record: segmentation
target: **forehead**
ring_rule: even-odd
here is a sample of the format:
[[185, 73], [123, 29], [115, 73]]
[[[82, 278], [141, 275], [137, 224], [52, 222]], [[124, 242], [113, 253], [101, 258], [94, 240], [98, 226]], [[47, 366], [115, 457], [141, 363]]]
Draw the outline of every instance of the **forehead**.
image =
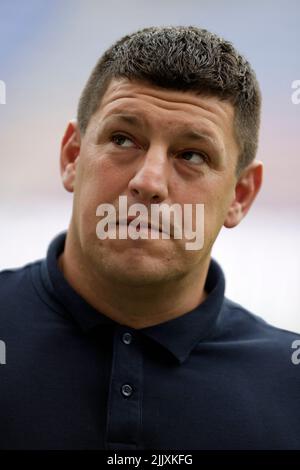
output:
[[[218, 118], [234, 118], [234, 109], [231, 103], [221, 100], [215, 96], [204, 96], [196, 94], [194, 91], [180, 91], [161, 88], [144, 82], [132, 81], [122, 78], [112, 80], [102, 98], [98, 112], [100, 111], [102, 115], [106, 115], [112, 109], [126, 103], [130, 100], [139, 106], [139, 102], [153, 106], [162, 110], [176, 111], [180, 110], [189, 114], [193, 114], [201, 113], [212, 119], [217, 121]], [[177, 114], [173, 113], [171, 115], [175, 118]]]

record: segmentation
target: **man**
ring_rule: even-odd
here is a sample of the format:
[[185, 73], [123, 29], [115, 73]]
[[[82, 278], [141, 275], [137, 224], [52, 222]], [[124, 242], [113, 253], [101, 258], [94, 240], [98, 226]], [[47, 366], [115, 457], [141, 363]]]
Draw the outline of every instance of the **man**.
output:
[[[262, 179], [262, 163], [256, 160], [261, 101], [259, 87], [250, 65], [228, 42], [205, 30], [194, 27], [145, 28], [123, 38], [106, 51], [94, 68], [80, 99], [77, 120], [68, 124], [61, 146], [61, 172], [64, 188], [74, 194], [72, 215], [68, 232], [57, 236], [50, 245], [46, 259], [1, 273], [1, 338], [6, 344], [6, 363], [0, 367], [0, 432], [3, 449], [299, 449], [300, 424], [299, 371], [291, 359], [291, 345], [298, 335], [275, 328], [224, 296], [225, 282], [221, 268], [211, 257], [212, 246], [222, 226], [233, 228], [245, 217], [260, 188]], [[154, 227], [150, 218], [135, 227], [142, 237], [114, 236], [121, 225], [128, 236], [133, 219], [129, 211], [136, 203], [147, 209], [166, 207], [192, 207], [191, 229], [203, 232], [203, 243], [196, 249], [186, 249], [187, 236], [175, 237], [175, 216], [170, 228], [169, 238], [143, 238], [141, 234], [164, 233], [164, 222]], [[116, 224], [109, 224], [106, 234], [100, 230], [108, 204], [116, 211]], [[196, 207], [204, 207], [204, 224], [197, 224]], [[126, 199], [128, 214], [121, 219], [121, 197]]]

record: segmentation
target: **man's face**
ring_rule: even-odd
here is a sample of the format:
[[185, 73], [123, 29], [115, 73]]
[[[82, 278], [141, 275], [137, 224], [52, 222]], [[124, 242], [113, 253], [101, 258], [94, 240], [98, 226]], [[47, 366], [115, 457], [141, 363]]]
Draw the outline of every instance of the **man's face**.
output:
[[[234, 111], [232, 104], [214, 97], [199, 96], [192, 92], [181, 92], [154, 87], [148, 84], [120, 79], [111, 82], [96, 113], [91, 118], [86, 131], [80, 142], [80, 151], [75, 163], [74, 204], [71, 229], [81, 256], [93, 271], [114, 280], [134, 285], [153, 284], [198, 273], [203, 263], [208, 260], [211, 248], [225, 220], [235, 194], [236, 177], [235, 172], [239, 149], [235, 140], [233, 127]], [[95, 211], [100, 204], [107, 203], [114, 205], [118, 214], [119, 196], [127, 196], [128, 206], [135, 203], [142, 203], [150, 209], [151, 204], [194, 204], [204, 204], [204, 246], [199, 250], [185, 250], [186, 241], [174, 238], [154, 240], [111, 239], [99, 240], [96, 234], [96, 226], [99, 220]]]

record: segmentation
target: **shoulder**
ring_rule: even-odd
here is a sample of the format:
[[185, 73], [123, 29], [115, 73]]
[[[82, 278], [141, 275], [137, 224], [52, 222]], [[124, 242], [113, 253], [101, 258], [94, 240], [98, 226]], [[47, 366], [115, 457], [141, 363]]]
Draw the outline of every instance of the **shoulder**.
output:
[[0, 271], [0, 296], [2, 296], [13, 291], [16, 295], [19, 291], [15, 291], [16, 288], [23, 290], [23, 288], [28, 286], [28, 283], [30, 283], [30, 279], [31, 269], [37, 267], [41, 264], [41, 260], [36, 261], [28, 263], [20, 267], [14, 268], [8, 268]]
[[244, 307], [240, 304], [225, 297], [223, 308], [225, 321], [228, 325], [239, 327], [242, 334], [249, 335], [249, 337], [254, 334], [260, 337], [275, 339], [289, 339], [296, 337], [300, 339], [300, 333], [295, 332], [275, 326], [262, 318], [259, 313], [254, 313]]
[[0, 315], [1, 323], [8, 315], [10, 316], [20, 310], [28, 310], [32, 305], [33, 299], [36, 299], [37, 293], [32, 278], [32, 274], [34, 270], [40, 270], [41, 259], [37, 261], [31, 262], [21, 267], [8, 269], [0, 271]]
[[287, 330], [273, 325], [266, 321], [259, 315], [248, 310], [241, 305], [226, 298], [225, 297], [222, 312], [222, 333], [219, 339], [236, 345], [238, 344], [242, 351], [248, 351], [255, 355], [270, 361], [279, 362], [283, 359], [292, 363], [293, 352], [298, 348], [300, 352], [300, 333]]

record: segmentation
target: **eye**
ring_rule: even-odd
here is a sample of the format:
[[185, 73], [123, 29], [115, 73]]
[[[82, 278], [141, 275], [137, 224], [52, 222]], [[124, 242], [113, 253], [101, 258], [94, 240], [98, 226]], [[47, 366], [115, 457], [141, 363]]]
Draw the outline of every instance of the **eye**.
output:
[[127, 148], [132, 146], [133, 145], [134, 145], [133, 141], [128, 137], [122, 134], [116, 134], [112, 136], [112, 141], [118, 146]]
[[194, 151], [187, 151], [180, 154], [180, 156], [184, 159], [196, 165], [197, 164], [201, 164], [207, 162], [208, 159], [206, 155], [205, 154]]

